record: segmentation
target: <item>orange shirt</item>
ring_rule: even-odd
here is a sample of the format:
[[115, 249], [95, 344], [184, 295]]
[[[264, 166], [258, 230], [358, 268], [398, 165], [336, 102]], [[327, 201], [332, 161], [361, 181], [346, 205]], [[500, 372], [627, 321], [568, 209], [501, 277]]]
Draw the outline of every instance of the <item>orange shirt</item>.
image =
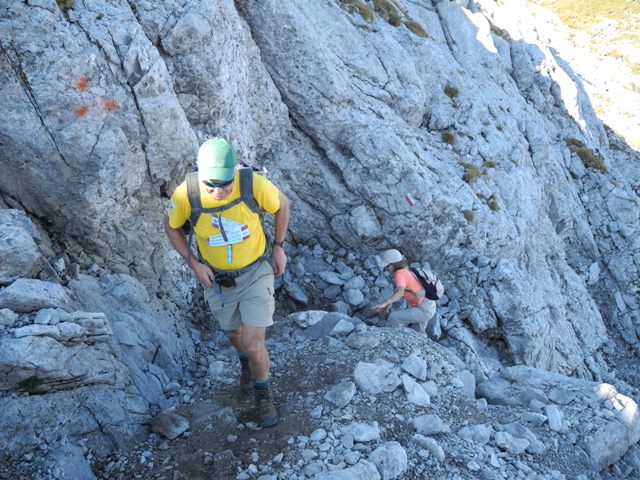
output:
[[[424, 289], [423, 288], [419, 281], [408, 268], [403, 268], [395, 272], [394, 275], [396, 287], [404, 288], [416, 293]], [[422, 291], [417, 297], [411, 293], [405, 290], [404, 298], [410, 306], [414, 307], [422, 303], [424, 299]]]

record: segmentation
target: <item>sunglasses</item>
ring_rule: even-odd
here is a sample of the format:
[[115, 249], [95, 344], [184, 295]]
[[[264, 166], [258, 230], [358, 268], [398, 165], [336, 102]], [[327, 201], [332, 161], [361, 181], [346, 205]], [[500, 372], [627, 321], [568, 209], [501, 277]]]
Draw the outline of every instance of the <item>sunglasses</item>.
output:
[[230, 178], [232, 179], [225, 181], [207, 180], [203, 180], [203, 182], [207, 187], [212, 188], [222, 188], [227, 186], [234, 182], [234, 178]]

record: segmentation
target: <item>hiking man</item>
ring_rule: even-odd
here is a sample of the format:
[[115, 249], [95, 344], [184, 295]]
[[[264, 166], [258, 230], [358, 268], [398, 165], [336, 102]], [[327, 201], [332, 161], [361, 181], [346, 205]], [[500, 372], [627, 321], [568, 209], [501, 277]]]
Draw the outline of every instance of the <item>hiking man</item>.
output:
[[425, 335], [427, 323], [435, 314], [436, 302], [425, 297], [425, 291], [420, 282], [410, 270], [406, 259], [397, 249], [390, 249], [381, 253], [378, 262], [381, 267], [388, 270], [393, 276], [396, 287], [392, 295], [385, 301], [371, 308], [376, 312], [383, 312], [392, 304], [404, 297], [411, 308], [390, 312], [386, 324], [391, 327], [408, 326]]
[[[270, 358], [265, 346], [266, 328], [273, 324], [274, 300], [274, 275], [280, 276], [284, 273], [287, 261], [284, 246], [289, 217], [288, 198], [263, 176], [255, 174], [249, 169], [239, 169], [236, 150], [223, 138], [214, 138], [203, 143], [199, 150], [197, 160], [198, 172], [190, 175], [173, 193], [164, 226], [170, 242], [187, 263], [204, 289], [204, 297], [212, 313], [238, 353], [241, 365], [240, 393], [247, 398], [253, 390], [256, 406], [256, 418], [262, 427], [274, 426], [278, 420], [278, 414], [272, 399], [269, 387]], [[257, 207], [266, 212], [275, 215], [275, 229], [270, 262], [266, 252], [267, 242]], [[188, 219], [192, 221], [191, 227], [196, 239], [197, 255], [193, 253], [182, 228]], [[192, 215], [201, 206], [202, 210], [196, 220]]]

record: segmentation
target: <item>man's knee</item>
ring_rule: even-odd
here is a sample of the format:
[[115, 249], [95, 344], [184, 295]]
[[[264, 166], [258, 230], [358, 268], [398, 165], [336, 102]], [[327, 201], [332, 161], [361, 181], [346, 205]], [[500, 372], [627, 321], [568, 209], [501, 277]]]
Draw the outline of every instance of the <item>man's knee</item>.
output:
[[265, 349], [265, 330], [267, 329], [245, 326], [242, 331], [242, 345], [249, 356], [262, 353]]

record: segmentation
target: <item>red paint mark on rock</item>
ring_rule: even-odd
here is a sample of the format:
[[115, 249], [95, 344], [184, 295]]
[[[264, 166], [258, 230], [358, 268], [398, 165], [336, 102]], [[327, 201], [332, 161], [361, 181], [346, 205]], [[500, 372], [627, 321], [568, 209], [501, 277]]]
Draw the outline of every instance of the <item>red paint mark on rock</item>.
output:
[[85, 104], [83, 104], [76, 108], [76, 109], [75, 113], [77, 117], [81, 118], [86, 116], [89, 110], [89, 107]]
[[408, 192], [404, 194], [404, 198], [407, 203], [412, 207], [415, 205], [415, 200], [411, 193]]
[[113, 111], [119, 108], [119, 107], [118, 103], [111, 99], [103, 99], [102, 101], [102, 105], [105, 109], [109, 111]]
[[76, 81], [75, 86], [78, 90], [83, 90], [87, 89], [89, 84], [89, 80], [87, 77], [83, 76]]

